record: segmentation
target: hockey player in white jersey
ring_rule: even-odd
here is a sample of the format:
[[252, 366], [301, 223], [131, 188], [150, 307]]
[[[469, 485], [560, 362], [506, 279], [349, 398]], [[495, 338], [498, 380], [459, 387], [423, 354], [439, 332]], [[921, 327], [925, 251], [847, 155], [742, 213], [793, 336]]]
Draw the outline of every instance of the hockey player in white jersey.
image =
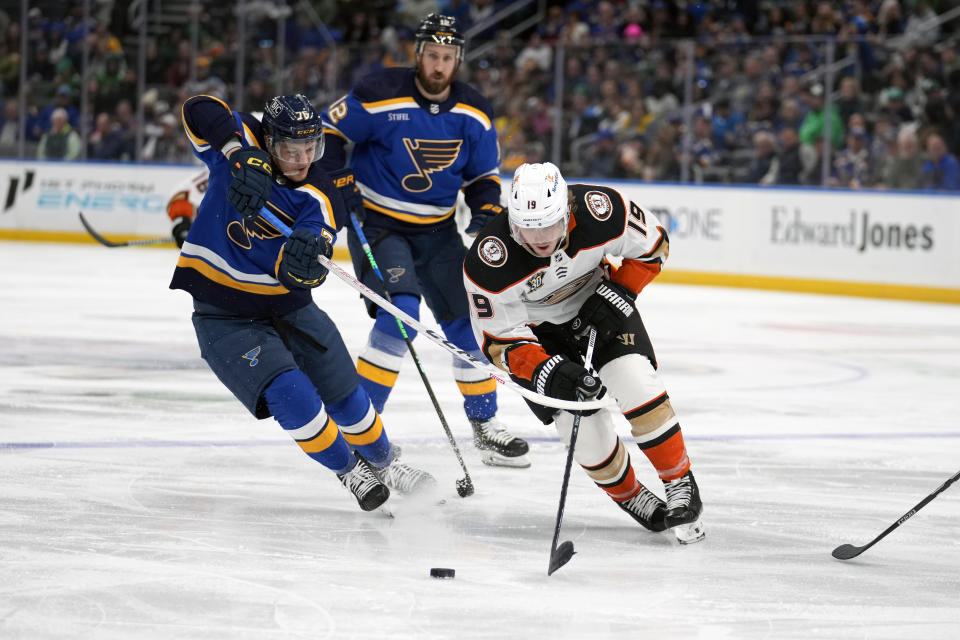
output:
[[[464, 277], [474, 332], [485, 356], [519, 383], [547, 396], [569, 400], [602, 396], [608, 391], [629, 423], [639, 448], [656, 470], [665, 488], [665, 502], [637, 481], [628, 452], [618, 437], [607, 408], [583, 413], [574, 457], [592, 480], [641, 525], [654, 532], [671, 528], [681, 543], [696, 542], [704, 537], [700, 517], [702, 505], [677, 416], [658, 374], [655, 353], [634, 302], [636, 296], [659, 272], [668, 254], [669, 239], [655, 217], [614, 189], [596, 185], [567, 185], [556, 166], [550, 163], [521, 165], [514, 174], [506, 216], [496, 216], [477, 236], [464, 262]], [[552, 422], [568, 444], [574, 418], [570, 412], [528, 403], [545, 425]], [[603, 385], [597, 385], [582, 364], [590, 326], [597, 332], [593, 363]], [[607, 260], [608, 255], [623, 259], [618, 269]]]
[[178, 247], [182, 248], [185, 239], [192, 225], [193, 219], [207, 189], [209, 181], [209, 170], [205, 167], [179, 185], [174, 193], [167, 202], [166, 210], [172, 224], [171, 234]]

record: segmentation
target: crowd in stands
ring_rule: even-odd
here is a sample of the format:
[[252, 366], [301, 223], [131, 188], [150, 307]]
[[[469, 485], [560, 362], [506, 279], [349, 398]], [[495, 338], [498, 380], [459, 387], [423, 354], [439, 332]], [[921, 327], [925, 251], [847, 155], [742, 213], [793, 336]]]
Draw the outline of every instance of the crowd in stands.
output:
[[[412, 65], [412, 28], [431, 10], [452, 14], [471, 32], [462, 77], [478, 87], [493, 102], [505, 173], [524, 162], [559, 159], [565, 175], [650, 181], [681, 181], [960, 191], [960, 20], [952, 15], [960, 0], [728, 0], [722, 3], [673, 0], [586, 0], [546, 3], [546, 14], [526, 27], [524, 22], [542, 3], [532, 2], [488, 28], [483, 21], [512, 3], [501, 0], [314, 0], [308, 4], [289, 2], [292, 13], [283, 23], [284, 68], [278, 72], [278, 27], [269, 0], [247, 0], [246, 38], [239, 42], [234, 7], [200, 3], [198, 50], [193, 56], [185, 23], [147, 39], [142, 147], [137, 151], [137, 37], [125, 2], [94, 0], [89, 26], [83, 23], [83, 2], [65, 2], [32, 2], [28, 15], [26, 137], [31, 155], [40, 158], [190, 162], [192, 154], [179, 126], [179, 105], [190, 95], [207, 92], [237, 104], [233, 89], [238, 51], [245, 55], [242, 107], [252, 111], [277, 91], [302, 91], [320, 108], [341, 96], [360, 77], [379, 66]], [[0, 9], [0, 157], [17, 155], [21, 29], [19, 13]], [[85, 82], [90, 109], [81, 128], [80, 92]], [[89, 42], [89, 66], [83, 74], [82, 40]]]

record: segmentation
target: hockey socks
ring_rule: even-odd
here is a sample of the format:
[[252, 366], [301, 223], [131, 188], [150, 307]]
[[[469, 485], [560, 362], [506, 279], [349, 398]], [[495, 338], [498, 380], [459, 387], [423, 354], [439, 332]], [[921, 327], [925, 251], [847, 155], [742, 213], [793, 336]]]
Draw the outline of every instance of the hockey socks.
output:
[[618, 506], [645, 528], [652, 531], [663, 531], [666, 527], [664, 520], [665, 510], [665, 503], [639, 483], [636, 478], [629, 455], [619, 438], [612, 454], [599, 465], [583, 467], [594, 482], [609, 495]]
[[[361, 379], [361, 383], [369, 396], [377, 412], [382, 413], [387, 400], [394, 386], [407, 350], [407, 346], [394, 316], [378, 308], [375, 322], [369, 336], [367, 345], [357, 360], [357, 371]], [[408, 294], [397, 294], [392, 298], [393, 304], [414, 318], [419, 320], [419, 298]], [[412, 340], [417, 335], [413, 329], [404, 325], [407, 336]]]
[[636, 443], [657, 471], [661, 481], [668, 482], [681, 477], [691, 469], [679, 423], [669, 424], [641, 436], [635, 436]]
[[339, 424], [339, 429], [349, 446], [359, 452], [361, 456], [375, 467], [387, 466], [391, 458], [391, 446], [384, 429], [380, 415], [371, 404], [371, 400], [362, 386], [358, 386], [350, 396], [327, 407], [329, 414]]
[[[453, 370], [455, 379], [464, 399], [464, 408], [467, 418], [471, 420], [487, 421], [495, 415], [497, 410], [496, 383], [487, 373], [458, 358], [453, 358]], [[468, 319], [462, 318], [449, 322], [441, 322], [440, 326], [448, 340], [480, 361], [485, 363], [486, 359], [478, 347]]]
[[302, 371], [295, 369], [280, 374], [268, 385], [263, 394], [271, 413], [287, 434], [291, 436], [308, 456], [339, 474], [345, 473], [354, 467], [354, 455], [336, 424], [327, 414], [313, 384]]

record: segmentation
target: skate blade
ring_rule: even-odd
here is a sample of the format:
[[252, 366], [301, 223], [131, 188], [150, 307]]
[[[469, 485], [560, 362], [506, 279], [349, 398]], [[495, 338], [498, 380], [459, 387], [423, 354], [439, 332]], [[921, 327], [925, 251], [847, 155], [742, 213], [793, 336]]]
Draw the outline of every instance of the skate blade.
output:
[[701, 520], [699, 519], [691, 523], [683, 524], [675, 526], [671, 530], [676, 537], [679, 543], [684, 545], [696, 543], [702, 541], [705, 537], [705, 533]]
[[515, 457], [506, 457], [494, 452], [486, 451], [480, 451], [481, 460], [485, 465], [492, 466], [510, 467], [517, 468], [526, 468], [531, 466], [531, 462], [526, 454]]

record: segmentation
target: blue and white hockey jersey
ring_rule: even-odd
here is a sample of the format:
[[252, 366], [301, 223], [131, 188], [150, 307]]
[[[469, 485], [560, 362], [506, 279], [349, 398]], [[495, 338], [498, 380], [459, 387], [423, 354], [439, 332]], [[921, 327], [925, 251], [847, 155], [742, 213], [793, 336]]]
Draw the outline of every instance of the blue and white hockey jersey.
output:
[[[196, 154], [210, 169], [209, 184], [180, 254], [170, 287], [187, 291], [196, 299], [239, 314], [262, 317], [284, 314], [308, 304], [311, 299], [311, 291], [292, 287], [279, 270], [281, 250], [286, 239], [282, 233], [260, 216], [253, 224], [247, 223], [227, 199], [226, 192], [232, 179], [229, 162], [218, 149], [232, 136], [239, 137], [244, 146], [265, 147], [260, 122], [250, 114], [231, 111], [227, 104], [214, 97], [201, 95], [190, 98], [183, 104], [182, 117], [184, 128]], [[314, 164], [303, 182], [293, 184], [280, 175], [265, 206], [290, 228], [305, 228], [334, 242], [337, 231], [347, 218], [342, 198], [329, 177], [318, 164]]]
[[453, 81], [448, 99], [440, 104], [424, 99], [414, 83], [415, 70], [406, 68], [388, 68], [369, 74], [347, 95], [330, 106], [322, 115], [327, 140], [322, 165], [330, 172], [346, 164], [345, 144], [355, 143], [349, 163], [364, 198], [368, 221], [387, 228], [404, 229], [455, 223], [453, 215], [460, 189], [464, 189], [467, 204], [474, 213], [493, 208], [491, 213], [499, 211], [500, 192], [498, 143], [490, 104], [480, 93], [465, 83]]

